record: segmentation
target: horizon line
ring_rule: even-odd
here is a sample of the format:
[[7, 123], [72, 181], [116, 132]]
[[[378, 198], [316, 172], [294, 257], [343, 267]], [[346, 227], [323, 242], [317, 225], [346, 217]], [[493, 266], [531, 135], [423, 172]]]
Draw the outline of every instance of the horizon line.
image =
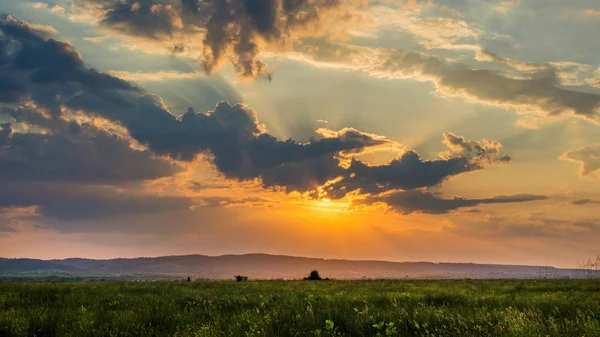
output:
[[374, 263], [406, 263], [451, 264], [468, 264], [484, 266], [508, 266], [531, 267], [548, 267], [557, 269], [575, 270], [579, 268], [568, 268], [558, 267], [551, 265], [514, 264], [490, 263], [464, 262], [446, 262], [440, 261], [436, 262], [423, 260], [419, 261], [412, 261], [406, 260], [400, 261], [369, 259], [354, 259], [332, 258], [314, 257], [290, 255], [281, 254], [259, 253], [253, 253], [227, 254], [216, 255], [198, 254], [200, 253], [190, 254], [160, 255], [154, 256], [123, 257], [109, 258], [104, 259], [80, 257], [74, 257], [47, 259], [24, 257], [4, 257], [0, 256], [0, 260], [4, 259], [9, 260], [31, 260], [46, 261], [50, 262], [54, 261], [75, 260], [73, 259], [99, 261], [127, 260], [146, 259], [155, 259], [173, 257], [184, 257], [199, 256], [212, 258], [229, 257], [239, 257], [255, 255], [260, 255], [274, 257], [280, 257], [306, 259], [310, 259], [328, 261], [368, 262]]

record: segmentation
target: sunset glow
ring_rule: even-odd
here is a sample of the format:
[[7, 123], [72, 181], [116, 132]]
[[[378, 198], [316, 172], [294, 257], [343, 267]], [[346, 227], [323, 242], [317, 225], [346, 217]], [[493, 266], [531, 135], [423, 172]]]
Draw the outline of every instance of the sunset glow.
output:
[[600, 3], [596, 0], [564, 1], [401, 0], [265, 1], [95, 0], [0, 0], [0, 35], [0, 257], [62, 258], [71, 257], [111, 258], [181, 254], [226, 254], [265, 253], [330, 258], [528, 264], [573, 267], [600, 253], [600, 44], [592, 35], [600, 29]]

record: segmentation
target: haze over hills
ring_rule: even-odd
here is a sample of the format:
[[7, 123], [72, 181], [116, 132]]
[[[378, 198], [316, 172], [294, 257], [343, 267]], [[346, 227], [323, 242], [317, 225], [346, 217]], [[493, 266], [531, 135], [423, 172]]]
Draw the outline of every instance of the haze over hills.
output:
[[135, 275], [139, 276], [177, 278], [185, 277], [213, 279], [231, 279], [233, 275], [240, 274], [247, 275], [251, 279], [275, 279], [279, 278], [292, 279], [302, 278], [311, 270], [316, 269], [320, 271], [322, 276], [338, 279], [390, 278], [501, 278], [578, 277], [577, 270], [540, 266], [498, 265], [463, 263], [399, 262], [375, 261], [363, 261], [313, 258], [260, 254], [209, 256], [201, 255], [169, 256], [163, 257], [99, 260], [75, 258], [56, 260], [18, 259], [0, 259], [0, 275], [22, 275], [34, 273], [52, 274], [57, 273], [66, 273], [74, 275], [100, 276], [115, 275]]

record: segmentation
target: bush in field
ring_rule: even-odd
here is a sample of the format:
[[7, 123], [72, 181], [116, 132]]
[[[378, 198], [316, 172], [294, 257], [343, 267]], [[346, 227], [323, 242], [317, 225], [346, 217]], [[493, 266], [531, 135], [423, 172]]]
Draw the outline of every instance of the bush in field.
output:
[[303, 279], [308, 280], [323, 280], [323, 279], [320, 275], [318, 270], [314, 270], [310, 272], [309, 276], [308, 276]]
[[243, 282], [248, 281], [248, 276], [239, 275], [235, 275], [235, 278], [237, 282]]

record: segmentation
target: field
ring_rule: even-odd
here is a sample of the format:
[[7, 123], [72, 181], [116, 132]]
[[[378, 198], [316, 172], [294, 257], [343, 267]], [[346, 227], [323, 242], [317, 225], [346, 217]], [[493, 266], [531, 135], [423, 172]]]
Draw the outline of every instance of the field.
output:
[[0, 336], [587, 336], [600, 336], [600, 280], [594, 280], [486, 280], [400, 281], [261, 281], [239, 282], [93, 282], [79, 283], [57, 282], [0, 282]]

